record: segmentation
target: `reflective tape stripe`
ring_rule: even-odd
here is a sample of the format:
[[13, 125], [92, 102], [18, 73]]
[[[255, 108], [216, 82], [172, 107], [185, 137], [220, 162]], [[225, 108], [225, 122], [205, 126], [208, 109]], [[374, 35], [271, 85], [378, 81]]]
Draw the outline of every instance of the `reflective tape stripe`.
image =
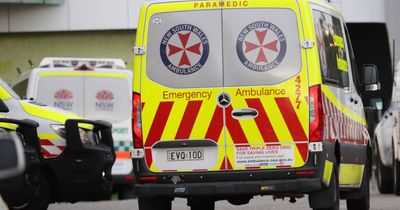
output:
[[213, 141], [218, 142], [219, 137], [221, 134], [223, 127], [223, 109], [218, 106], [216, 106], [214, 113], [206, 134], [205, 138], [208, 139], [215, 140]]
[[332, 174], [333, 168], [333, 163], [327, 160], [325, 160], [324, 172], [323, 177], [323, 182], [327, 185], [325, 186], [329, 186]]
[[148, 135], [145, 143], [145, 147], [150, 147], [159, 140], [160, 140], [161, 137], [165, 127], [171, 111], [172, 110], [173, 102], [161, 102], [158, 108], [154, 119], [151, 126], [150, 131]]
[[187, 139], [189, 138], [194, 125], [196, 119], [201, 107], [202, 103], [202, 101], [190, 101], [186, 107], [186, 109], [183, 117], [177, 132], [175, 139]]
[[241, 126], [237, 120], [235, 119], [233, 119], [232, 114], [233, 109], [232, 106], [230, 106], [226, 108], [226, 126], [231, 136], [234, 143], [237, 144], [245, 144], [249, 143], [243, 130]]
[[266, 113], [264, 108], [260, 100], [261, 99], [246, 99], [246, 101], [249, 107], [252, 108], [256, 109], [258, 111], [258, 115], [256, 119], [255, 117], [256, 124], [261, 134], [264, 141], [265, 142], [279, 142], [278, 138], [273, 128], [269, 118]]
[[282, 115], [293, 139], [295, 142], [298, 141], [307, 141], [308, 139], [306, 134], [295, 111], [291, 103], [289, 98], [275, 98], [275, 100], [278, 105], [280, 112]]
[[[45, 158], [53, 158], [59, 156], [66, 148], [66, 146], [65, 141], [57, 140], [44, 139], [40, 139], [41, 149], [42, 153], [43, 153]], [[53, 136], [50, 134], [48, 134], [48, 136]], [[43, 134], [42, 136], [44, 136]]]
[[340, 166], [340, 170], [339, 181], [340, 185], [359, 185], [361, 184], [364, 170], [364, 165], [353, 164], [341, 163]]
[[[276, 143], [278, 145], [285, 144], [288, 139], [283, 139], [280, 141], [276, 134], [276, 129], [286, 129], [290, 139], [287, 143], [293, 145], [294, 151], [295, 165], [300, 166], [306, 162], [308, 155], [308, 139], [295, 110], [291, 103], [289, 98], [271, 98], [271, 102], [275, 102], [274, 109], [271, 113], [280, 112], [276, 115], [282, 118], [283, 124], [278, 127], [274, 128], [269, 120], [266, 110], [260, 99], [247, 99], [241, 106], [253, 107], [259, 111], [259, 117], [246, 122], [242, 122], [232, 117], [232, 113], [233, 109], [232, 105], [225, 108], [226, 132], [227, 137], [221, 138], [224, 133], [224, 109], [216, 105], [207, 108], [215, 107], [212, 115], [206, 122], [207, 130], [205, 134], [199, 134], [197, 129], [195, 138], [206, 139], [210, 139], [214, 141], [219, 145], [224, 145], [231, 148], [227, 150], [225, 149], [220, 150], [220, 154], [227, 154], [219, 157], [220, 168], [213, 169], [239, 169], [231, 164], [235, 161], [234, 148], [240, 146], [258, 145], [253, 141], [249, 141], [244, 130], [248, 126], [253, 126], [256, 128], [252, 132], [259, 132], [260, 141], [270, 145]], [[166, 139], [189, 139], [194, 137], [191, 134], [197, 122], [201, 110], [202, 117], [204, 117], [204, 113], [203, 101], [189, 101], [182, 112], [182, 107], [174, 104], [178, 102], [161, 102], [155, 106], [152, 105], [155, 113], [150, 122], [152, 123], [147, 135], [145, 145], [145, 150], [147, 166], [153, 171], [158, 171], [152, 163], [152, 152], [150, 147], [159, 140]], [[264, 167], [242, 167], [238, 170], [252, 170], [264, 168]], [[294, 143], [291, 139], [297, 140]], [[176, 124], [180, 126], [170, 126]], [[222, 142], [226, 138], [226, 143]], [[248, 137], [252, 134], [247, 133]], [[253, 125], [248, 123], [252, 121]], [[294, 166], [286, 166], [290, 168]], [[266, 167], [271, 169], [271, 166]]]
[[0, 99], [2, 100], [6, 100], [11, 98], [11, 96], [4, 88], [0, 86]]
[[221, 170], [232, 170], [233, 168], [231, 163], [228, 157], [226, 156], [224, 156], [223, 161], [220, 167]]
[[61, 139], [61, 137], [55, 134], [50, 134], [52, 133], [48, 134], [42, 133], [37, 135], [40, 137], [38, 138], [43, 139], [49, 139], [56, 140]]
[[64, 124], [67, 119], [79, 119], [80, 117], [72, 113], [69, 113], [59, 112], [45, 108], [30, 104], [26, 102], [20, 101], [20, 103], [23, 109], [29, 114], [36, 117], [46, 119], [63, 124]]
[[16, 124], [8, 123], [0, 123], [0, 127], [3, 128], [4, 128], [15, 131], [18, 127]]
[[131, 159], [131, 152], [115, 152], [117, 160], [118, 159]]

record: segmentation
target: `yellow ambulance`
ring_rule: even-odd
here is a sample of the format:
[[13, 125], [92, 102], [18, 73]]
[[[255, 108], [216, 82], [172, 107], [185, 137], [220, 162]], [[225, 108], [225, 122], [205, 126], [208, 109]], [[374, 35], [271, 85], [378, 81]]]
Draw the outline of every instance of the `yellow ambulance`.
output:
[[[308, 193], [310, 206], [314, 209], [339, 209], [339, 199], [347, 200], [347, 209], [369, 209], [369, 159], [370, 149], [368, 133], [360, 94], [364, 88], [360, 85], [349, 37], [341, 13], [324, 0], [233, 0], [209, 1], [160, 1], [147, 1], [141, 9], [135, 48], [134, 97], [134, 164], [136, 172], [139, 209], [171, 210], [171, 201], [176, 197], [187, 198], [191, 210], [210, 210], [215, 208], [215, 200], [226, 200], [235, 205], [246, 204], [255, 195], [272, 195], [276, 198], [288, 197], [292, 203]], [[377, 74], [377, 70], [368, 68], [370, 74]]]

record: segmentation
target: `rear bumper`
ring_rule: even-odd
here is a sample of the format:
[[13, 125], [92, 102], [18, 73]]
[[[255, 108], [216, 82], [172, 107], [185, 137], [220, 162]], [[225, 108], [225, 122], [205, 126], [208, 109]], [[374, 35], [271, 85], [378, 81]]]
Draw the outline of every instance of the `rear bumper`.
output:
[[320, 190], [327, 187], [323, 182], [324, 172], [326, 157], [334, 157], [334, 155], [327, 155], [332, 149], [327, 149], [323, 152], [315, 153], [310, 152], [308, 160], [304, 166], [300, 168], [286, 168], [265, 170], [261, 170], [201, 172], [181, 173], [177, 172], [165, 173], [154, 173], [149, 171], [146, 166], [143, 159], [134, 159], [135, 170], [136, 174], [136, 189], [138, 196], [148, 197], [146, 196], [156, 196], [183, 197], [200, 196], [213, 196], [226, 197], [238, 195], [246, 195], [250, 196], [257, 195], [269, 195], [273, 194], [278, 195], [306, 194]]
[[320, 178], [299, 178], [301, 179], [285, 180], [255, 181], [229, 182], [194, 183], [182, 184], [136, 184], [137, 194], [140, 196], [168, 196], [179, 197], [202, 196], [212, 195], [224, 197], [224, 196], [247, 195], [265, 195], [281, 193], [306, 193], [318, 190], [322, 187]]

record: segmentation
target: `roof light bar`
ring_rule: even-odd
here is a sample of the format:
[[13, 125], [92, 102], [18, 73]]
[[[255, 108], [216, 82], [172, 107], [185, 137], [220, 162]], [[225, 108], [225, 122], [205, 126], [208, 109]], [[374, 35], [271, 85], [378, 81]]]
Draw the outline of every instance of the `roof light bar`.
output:
[[81, 66], [86, 66], [89, 68], [101, 68], [122, 69], [126, 69], [126, 67], [125, 62], [121, 59], [113, 59], [91, 58], [63, 58], [51, 57], [49, 58], [44, 58], [41, 62], [39, 66], [39, 67], [43, 68], [48, 67], [56, 68], [54, 67], [64, 67], [69, 68], [67, 67], [77, 68]]

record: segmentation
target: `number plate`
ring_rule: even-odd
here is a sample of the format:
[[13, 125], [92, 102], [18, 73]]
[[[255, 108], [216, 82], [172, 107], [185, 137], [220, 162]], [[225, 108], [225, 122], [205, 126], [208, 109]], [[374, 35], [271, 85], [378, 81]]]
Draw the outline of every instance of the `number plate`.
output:
[[204, 150], [202, 149], [195, 149], [191, 150], [168, 150], [167, 153], [167, 160], [170, 161], [192, 161], [203, 160], [204, 158]]

